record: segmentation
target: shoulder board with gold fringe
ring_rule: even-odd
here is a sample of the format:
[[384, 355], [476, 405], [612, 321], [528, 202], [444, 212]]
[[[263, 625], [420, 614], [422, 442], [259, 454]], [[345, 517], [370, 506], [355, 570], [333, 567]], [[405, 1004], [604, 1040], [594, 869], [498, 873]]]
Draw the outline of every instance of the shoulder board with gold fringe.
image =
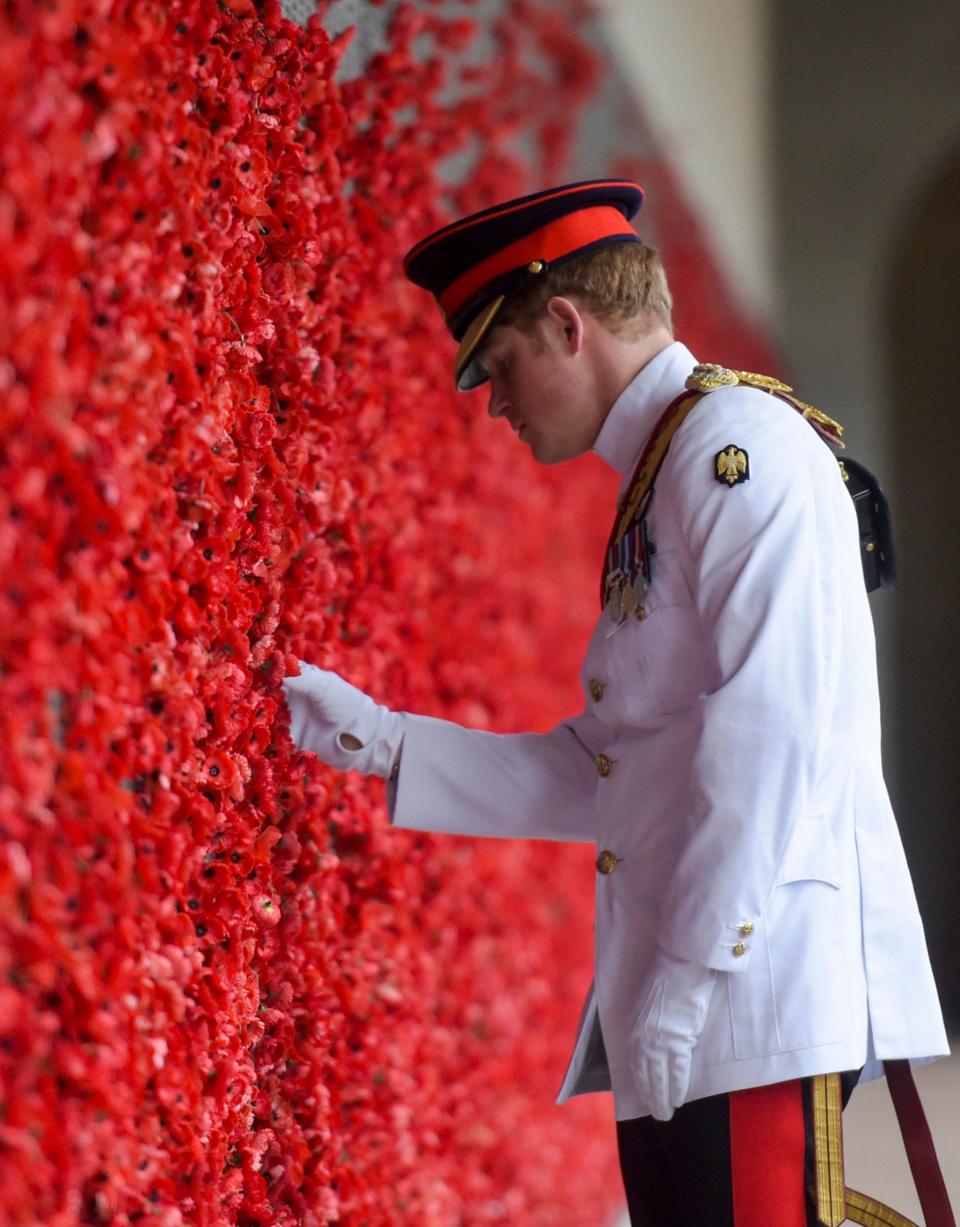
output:
[[[860, 533], [861, 558], [866, 589], [871, 591], [878, 587], [892, 588], [895, 582], [896, 566], [889, 506], [877, 479], [866, 467], [850, 459], [840, 462], [838, 457], [841, 473], [854, 502]], [[726, 387], [749, 386], [765, 391], [790, 405], [802, 415], [825, 441], [838, 448], [845, 448], [842, 425], [821, 411], [794, 396], [792, 388], [775, 377], [726, 368], [718, 364], [699, 364], [685, 382], [686, 389], [704, 394]]]
[[684, 385], [690, 390], [706, 393], [720, 388], [740, 385], [753, 387], [765, 391], [790, 404], [804, 417], [823, 438], [836, 447], [844, 448], [842, 425], [819, 410], [794, 396], [792, 387], [772, 376], [726, 368], [718, 364], [707, 363], [696, 366]]

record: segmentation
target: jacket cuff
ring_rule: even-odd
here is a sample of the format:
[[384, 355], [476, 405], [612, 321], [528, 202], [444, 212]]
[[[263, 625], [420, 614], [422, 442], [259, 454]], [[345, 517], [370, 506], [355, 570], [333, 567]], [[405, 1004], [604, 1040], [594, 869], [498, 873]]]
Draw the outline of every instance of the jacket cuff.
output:
[[675, 957], [698, 963], [714, 970], [738, 974], [745, 972], [750, 962], [757, 928], [760, 922], [758, 916], [744, 916], [722, 923], [713, 935], [712, 940], [685, 946], [669, 941], [669, 936], [661, 934], [660, 946]]

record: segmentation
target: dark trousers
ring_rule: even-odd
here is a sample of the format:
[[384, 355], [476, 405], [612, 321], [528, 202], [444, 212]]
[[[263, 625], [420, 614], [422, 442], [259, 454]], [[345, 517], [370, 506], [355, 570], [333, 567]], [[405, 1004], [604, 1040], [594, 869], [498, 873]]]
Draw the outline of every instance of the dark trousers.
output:
[[[632, 1227], [817, 1227], [815, 1204], [816, 1175], [813, 1145], [812, 1079], [803, 1079], [691, 1101], [677, 1110], [671, 1120], [663, 1123], [649, 1116], [617, 1122], [619, 1156]], [[842, 1102], [845, 1107], [861, 1071], [841, 1074]]]

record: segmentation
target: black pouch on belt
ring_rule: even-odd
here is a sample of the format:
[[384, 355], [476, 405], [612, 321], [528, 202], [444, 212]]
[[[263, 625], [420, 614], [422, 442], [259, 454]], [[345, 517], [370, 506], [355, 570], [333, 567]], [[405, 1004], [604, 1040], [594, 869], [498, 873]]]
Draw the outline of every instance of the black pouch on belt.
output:
[[892, 529], [888, 503], [877, 479], [863, 464], [848, 457], [838, 458], [844, 479], [855, 506], [859, 526], [861, 555], [865, 584], [868, 592], [880, 587], [891, 588], [895, 585], [896, 571]]

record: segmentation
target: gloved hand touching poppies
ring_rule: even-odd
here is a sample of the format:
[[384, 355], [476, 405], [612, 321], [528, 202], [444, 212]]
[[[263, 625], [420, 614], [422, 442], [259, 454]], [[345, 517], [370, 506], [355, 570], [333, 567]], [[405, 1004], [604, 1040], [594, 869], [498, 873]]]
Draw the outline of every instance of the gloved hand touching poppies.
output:
[[397, 761], [404, 733], [404, 715], [377, 704], [367, 695], [334, 672], [300, 661], [300, 674], [282, 679], [282, 685], [291, 720], [290, 735], [297, 748], [314, 753], [325, 762], [342, 770], [353, 770], [390, 778]]
[[631, 1039], [630, 1055], [635, 1081], [652, 1115], [659, 1120], [669, 1120], [686, 1099], [690, 1080], [693, 1050], [704, 1026], [709, 1005], [719, 972], [701, 965], [677, 959], [659, 949], [639, 999], [641, 1004]]

